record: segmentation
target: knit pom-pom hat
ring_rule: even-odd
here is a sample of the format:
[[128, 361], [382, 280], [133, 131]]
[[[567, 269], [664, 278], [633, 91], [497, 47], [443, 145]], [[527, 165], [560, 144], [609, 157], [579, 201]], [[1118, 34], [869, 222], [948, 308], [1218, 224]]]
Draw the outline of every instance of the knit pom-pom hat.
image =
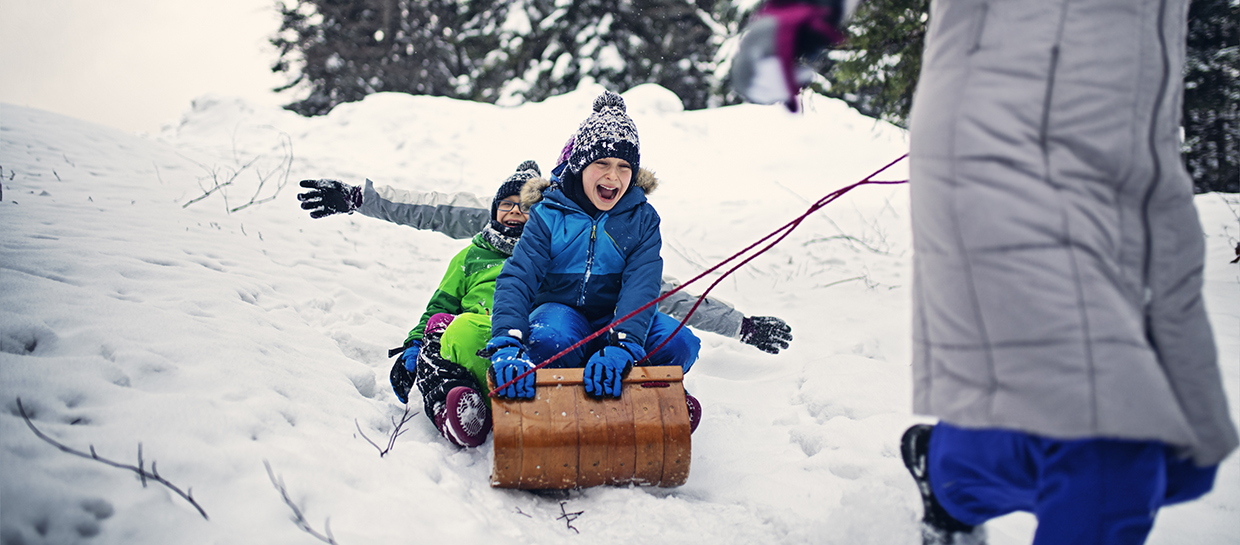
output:
[[521, 194], [521, 190], [527, 181], [541, 176], [541, 172], [535, 161], [527, 160], [517, 167], [516, 171], [503, 182], [497, 191], [491, 207], [490, 225], [492, 229], [504, 235], [515, 239], [520, 236], [523, 230], [523, 226], [509, 226], [501, 224], [496, 220], [499, 202], [507, 197]]
[[[515, 172], [502, 183], [495, 196], [495, 201], [499, 201], [514, 195], [519, 195], [522, 187], [525, 183], [529, 179], [541, 176], [541, 172], [536, 162], [532, 160], [526, 160], [518, 166]], [[493, 208], [492, 214], [493, 218], [495, 210]]]
[[568, 169], [579, 176], [586, 166], [600, 158], [611, 157], [621, 159], [629, 163], [634, 173], [639, 170], [640, 148], [637, 129], [631, 118], [627, 116], [625, 103], [621, 96], [607, 90], [594, 100], [592, 113], [579, 127], [573, 139], [573, 149], [568, 160]]

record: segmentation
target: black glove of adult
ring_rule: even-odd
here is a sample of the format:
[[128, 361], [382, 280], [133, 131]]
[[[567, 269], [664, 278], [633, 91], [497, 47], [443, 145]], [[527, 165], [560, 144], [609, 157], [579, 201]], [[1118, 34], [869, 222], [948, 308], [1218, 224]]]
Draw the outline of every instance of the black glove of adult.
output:
[[791, 329], [784, 320], [775, 317], [763, 316], [743, 317], [740, 338], [741, 342], [752, 345], [763, 351], [773, 354], [778, 354], [780, 350], [788, 347], [792, 338]]
[[351, 213], [362, 205], [362, 192], [361, 187], [347, 185], [337, 180], [326, 179], [302, 180], [299, 185], [312, 190], [298, 194], [298, 199], [302, 202], [301, 207], [306, 210], [310, 210], [310, 216], [316, 219], [335, 214], [346, 213]]

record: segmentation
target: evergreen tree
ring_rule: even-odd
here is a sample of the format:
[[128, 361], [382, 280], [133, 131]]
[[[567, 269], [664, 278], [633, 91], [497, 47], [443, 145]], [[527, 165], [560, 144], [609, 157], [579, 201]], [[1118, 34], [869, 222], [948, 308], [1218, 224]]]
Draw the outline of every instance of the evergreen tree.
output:
[[1185, 133], [1185, 161], [1198, 192], [1213, 191], [1240, 193], [1240, 78], [1240, 4], [1227, 0], [1195, 0], [1190, 4], [1187, 43], [1183, 122]]
[[486, 93], [477, 88], [476, 83], [495, 81], [486, 64], [486, 55], [498, 47], [498, 38], [487, 32], [503, 14], [504, 2], [495, 0], [463, 2], [443, 0], [299, 0], [294, 6], [280, 5], [282, 23], [279, 32], [270, 41], [281, 53], [272, 71], [292, 74], [292, 81], [276, 90], [305, 89], [310, 95], [285, 107], [303, 115], [323, 115], [338, 104], [359, 100], [372, 93], [387, 91], [470, 99], [485, 98]]
[[515, 79], [502, 92], [513, 101], [537, 101], [573, 90], [587, 77], [613, 91], [621, 92], [644, 83], [656, 83], [676, 93], [688, 109], [700, 109], [712, 105], [712, 96], [719, 93], [716, 52], [729, 34], [737, 32], [736, 11], [731, 2], [712, 0], [581, 0], [569, 2], [553, 0], [526, 0], [519, 3], [529, 21], [541, 22], [524, 35], [507, 37], [501, 40], [509, 45], [509, 59]]
[[815, 84], [814, 88], [821, 94], [842, 100], [865, 115], [905, 127], [911, 107], [913, 94], [919, 74], [928, 18], [929, 0], [868, 0], [860, 4], [847, 28], [849, 37], [843, 47], [810, 61], [828, 85]]
[[286, 107], [305, 115], [321, 115], [340, 103], [358, 100], [374, 92], [393, 91], [504, 103], [536, 101], [575, 89], [586, 77], [618, 93], [646, 82], [656, 83], [674, 91], [691, 110], [719, 104], [722, 86], [717, 75], [719, 45], [737, 31], [736, 10], [728, 0], [468, 0], [299, 0], [295, 6], [280, 6], [283, 22], [272, 42], [281, 52], [273, 71], [290, 73], [292, 80], [276, 91], [305, 90], [309, 96]]

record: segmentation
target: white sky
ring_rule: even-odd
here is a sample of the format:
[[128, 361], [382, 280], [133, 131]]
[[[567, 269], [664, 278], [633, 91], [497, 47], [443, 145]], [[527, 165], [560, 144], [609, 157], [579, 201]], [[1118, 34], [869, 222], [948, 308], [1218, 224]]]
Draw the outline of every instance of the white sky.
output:
[[277, 53], [265, 40], [278, 29], [279, 18], [274, 6], [277, 0], [0, 0], [0, 102], [42, 109], [131, 131], [157, 132], [163, 124], [177, 121], [195, 97], [207, 94], [234, 95], [267, 105], [291, 103], [293, 95], [272, 93], [270, 89], [285, 82], [285, 76], [269, 72]]

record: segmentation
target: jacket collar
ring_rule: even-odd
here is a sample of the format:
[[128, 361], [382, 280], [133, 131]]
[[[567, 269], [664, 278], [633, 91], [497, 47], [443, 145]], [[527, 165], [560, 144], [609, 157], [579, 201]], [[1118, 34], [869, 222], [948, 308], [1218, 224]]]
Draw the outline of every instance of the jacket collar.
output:
[[[564, 208], [583, 213], [587, 213], [561, 190], [561, 177], [564, 173], [567, 163], [562, 163], [554, 169], [550, 180], [539, 177], [528, 180], [521, 190], [521, 203], [528, 208], [541, 201], [545, 198]], [[647, 195], [657, 189], [660, 182], [653, 172], [643, 168], [638, 171], [636, 179], [632, 181], [630, 189], [613, 208], [604, 213], [614, 215], [632, 209], [647, 201]], [[633, 191], [638, 188], [642, 191]]]

